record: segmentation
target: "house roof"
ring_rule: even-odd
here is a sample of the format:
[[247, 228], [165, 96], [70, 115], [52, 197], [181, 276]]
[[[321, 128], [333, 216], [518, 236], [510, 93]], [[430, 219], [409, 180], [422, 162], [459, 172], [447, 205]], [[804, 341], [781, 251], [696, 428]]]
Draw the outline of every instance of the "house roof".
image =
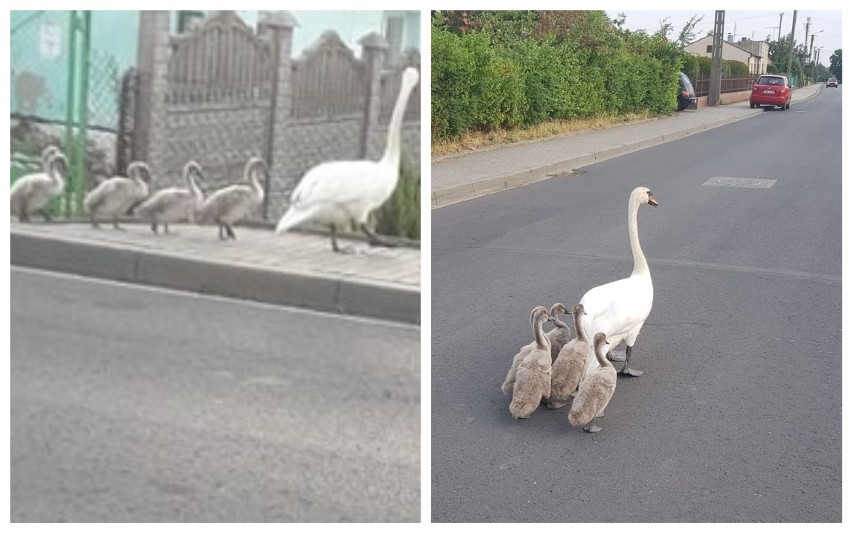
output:
[[[762, 57], [757, 54], [751, 49], [745, 48], [737, 44], [723, 39], [723, 46], [727, 45], [732, 46], [748, 53], [753, 56], [758, 57]], [[706, 39], [713, 39], [713, 35], [708, 35], [691, 42], [683, 47], [694, 45]], [[757, 43], [762, 41], [752, 41], [753, 43]]]

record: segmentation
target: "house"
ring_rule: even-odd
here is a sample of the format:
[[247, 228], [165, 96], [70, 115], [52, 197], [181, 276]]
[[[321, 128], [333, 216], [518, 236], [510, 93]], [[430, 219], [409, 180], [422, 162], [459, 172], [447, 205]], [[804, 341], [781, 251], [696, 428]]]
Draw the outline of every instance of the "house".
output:
[[[726, 60], [735, 60], [747, 64], [749, 72], [756, 75], [765, 74], [770, 63], [768, 42], [762, 41], [753, 41], [744, 37], [738, 42], [733, 42], [733, 35], [729, 33], [727, 40], [723, 40], [722, 51], [722, 58]], [[713, 35], [708, 35], [685, 46], [683, 50], [689, 54], [708, 57], [712, 56]]]

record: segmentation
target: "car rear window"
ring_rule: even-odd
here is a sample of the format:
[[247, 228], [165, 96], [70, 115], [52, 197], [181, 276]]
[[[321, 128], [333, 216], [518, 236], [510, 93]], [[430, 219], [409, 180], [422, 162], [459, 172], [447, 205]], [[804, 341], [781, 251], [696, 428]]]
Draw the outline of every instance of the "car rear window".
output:
[[762, 85], [776, 85], [783, 86], [784, 84], [783, 78], [773, 77], [760, 77], [757, 82], [757, 84]]

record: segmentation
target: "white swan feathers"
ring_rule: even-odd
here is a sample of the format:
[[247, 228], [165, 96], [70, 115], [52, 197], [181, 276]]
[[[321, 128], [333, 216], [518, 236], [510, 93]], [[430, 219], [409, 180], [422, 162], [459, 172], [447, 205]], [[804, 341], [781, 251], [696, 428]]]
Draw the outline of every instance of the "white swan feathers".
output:
[[[652, 308], [654, 292], [650, 271], [639, 242], [637, 219], [640, 206], [646, 204], [656, 207], [658, 203], [649, 189], [645, 187], [637, 187], [631, 192], [628, 208], [628, 231], [634, 263], [633, 271], [629, 277], [595, 287], [586, 292], [580, 301], [587, 313], [583, 317], [583, 325], [588, 338], [592, 338], [599, 332], [606, 334], [611, 350], [624, 341], [627, 345], [627, 356], [621, 373], [633, 375], [641, 375], [640, 371], [631, 372], [628, 366], [631, 350]], [[586, 369], [586, 376], [599, 367], [597, 360], [592, 353]]]
[[406, 104], [412, 91], [419, 81], [418, 71], [414, 68], [408, 68], [403, 72], [400, 90], [388, 128], [388, 139], [384, 154], [379, 161], [362, 160], [326, 162], [311, 168], [304, 176], [291, 196], [291, 204], [277, 225], [276, 232], [281, 233], [306, 221], [312, 220], [333, 226], [351, 223], [365, 224], [370, 213], [379, 207], [392, 195], [399, 178], [399, 170], [401, 135], [400, 129]]

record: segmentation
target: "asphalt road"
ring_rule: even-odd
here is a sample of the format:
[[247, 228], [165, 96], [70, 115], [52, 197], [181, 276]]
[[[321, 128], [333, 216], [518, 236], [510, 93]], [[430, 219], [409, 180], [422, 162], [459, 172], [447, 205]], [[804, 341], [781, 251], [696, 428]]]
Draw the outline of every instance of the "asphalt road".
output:
[[11, 521], [99, 522], [104, 521], [210, 521], [233, 522], [305, 521], [420, 521], [420, 332], [418, 328], [111, 283], [13, 268], [11, 279]]
[[[584, 168], [582, 175], [558, 178], [432, 211], [432, 521], [681, 522], [836, 522], [841, 520], [841, 90], [825, 89], [816, 97], [784, 111], [767, 111], [756, 117]], [[641, 378], [620, 378], [599, 434], [589, 435], [567, 424], [567, 407], [552, 412], [542, 406], [528, 420], [514, 421], [499, 387], [518, 348], [532, 339], [528, 319], [532, 307], [562, 301], [570, 308], [589, 288], [629, 275], [632, 268], [626, 221], [628, 195], [638, 184], [650, 187], [661, 207], [643, 206], [639, 214], [640, 241], [650, 264], [655, 290], [654, 306], [633, 351], [631, 367], [646, 371]], [[711, 177], [775, 179], [769, 190], [701, 185]]]

